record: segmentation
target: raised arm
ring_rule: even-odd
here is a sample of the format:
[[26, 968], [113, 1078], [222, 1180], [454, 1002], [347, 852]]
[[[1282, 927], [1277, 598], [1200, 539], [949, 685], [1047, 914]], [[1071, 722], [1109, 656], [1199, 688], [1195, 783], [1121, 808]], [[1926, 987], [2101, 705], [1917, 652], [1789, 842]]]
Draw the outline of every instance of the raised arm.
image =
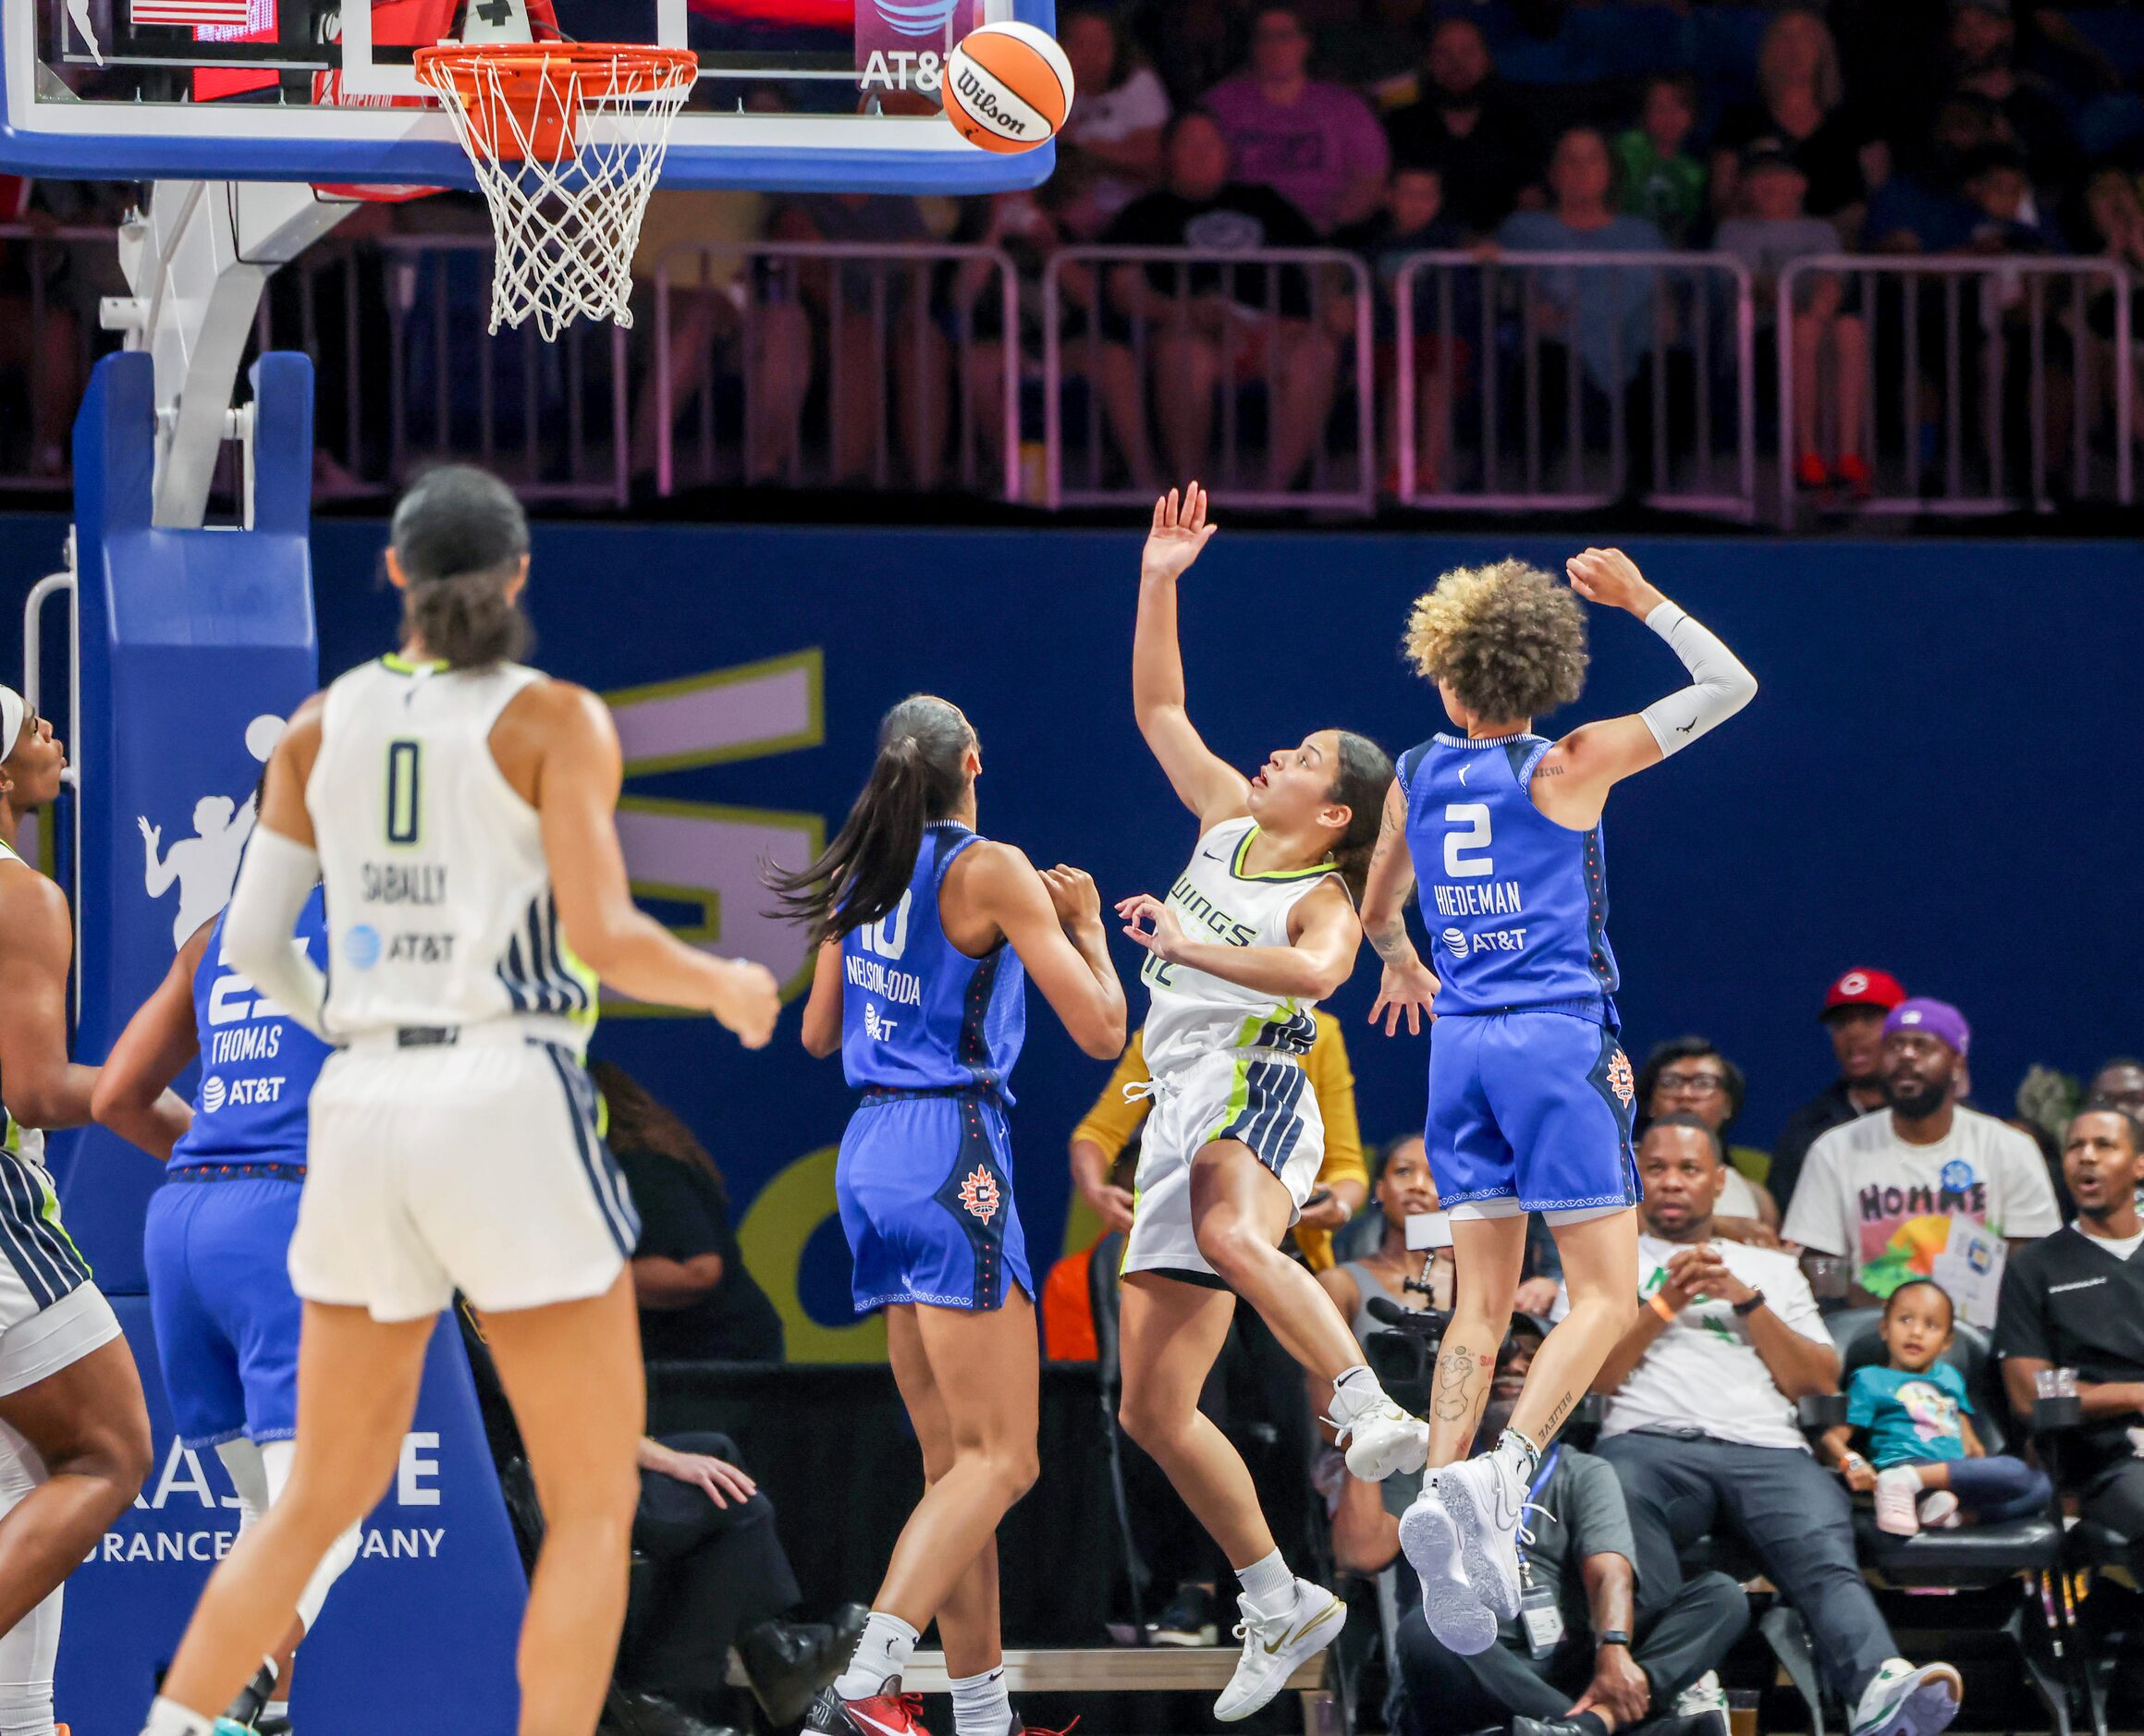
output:
[[1403, 907], [1416, 879], [1405, 835], [1407, 805], [1403, 785], [1396, 777], [1387, 795], [1381, 815], [1379, 832], [1367, 874], [1361, 916], [1364, 932], [1383, 965], [1380, 987], [1368, 1017], [1374, 1025], [1381, 1021], [1386, 1034], [1395, 1034], [1403, 1011], [1410, 1034], [1420, 1034], [1422, 1016], [1428, 1012], [1440, 982], [1423, 962], [1407, 932]]
[[1170, 964], [1181, 964], [1241, 986], [1279, 996], [1323, 1000], [1338, 990], [1351, 973], [1361, 938], [1361, 924], [1343, 887], [1329, 879], [1304, 896], [1291, 914], [1292, 941], [1288, 946], [1246, 947], [1194, 939], [1184, 932], [1170, 904], [1146, 893], [1121, 901], [1117, 907], [1124, 934]]
[[325, 1034], [321, 1021], [326, 978], [305, 953], [290, 944], [296, 923], [320, 874], [316, 841], [303, 793], [320, 748], [323, 697], [317, 693], [300, 705], [271, 756], [263, 788], [260, 818], [248, 845], [224, 921], [224, 951], [228, 961], [290, 1016], [316, 1034]]
[[1248, 780], [1207, 748], [1188, 717], [1177, 617], [1177, 583], [1219, 528], [1206, 519], [1207, 495], [1195, 480], [1181, 494], [1173, 489], [1157, 503], [1143, 556], [1133, 645], [1133, 683], [1135, 716], [1142, 734], [1185, 806], [1199, 817], [1202, 829], [1247, 812]]
[[163, 1161], [190, 1124], [191, 1108], [168, 1089], [172, 1082], [200, 1050], [192, 996], [193, 980], [215, 929], [212, 920], [189, 938], [158, 987], [140, 1008], [111, 1049], [93, 1093], [92, 1107], [96, 1121]]
[[965, 851], [951, 872], [962, 877], [962, 895], [974, 900], [972, 907], [996, 922], [1038, 989], [1081, 1049], [1097, 1059], [1115, 1059], [1125, 1044], [1128, 1021], [1126, 997], [1109, 955], [1095, 884], [1084, 872], [1062, 864], [1044, 873], [1036, 871], [1022, 850], [1007, 844], [985, 841]]
[[1598, 823], [1612, 785], [1676, 752], [1741, 710], [1757, 692], [1756, 679], [1718, 638], [1663, 596], [1620, 550], [1587, 549], [1565, 564], [1574, 589], [1587, 600], [1634, 614], [1673, 649], [1693, 678], [1692, 684], [1634, 714], [1579, 727], [1551, 748], [1536, 772], [1531, 796], [1539, 811], [1557, 823], [1583, 831]]

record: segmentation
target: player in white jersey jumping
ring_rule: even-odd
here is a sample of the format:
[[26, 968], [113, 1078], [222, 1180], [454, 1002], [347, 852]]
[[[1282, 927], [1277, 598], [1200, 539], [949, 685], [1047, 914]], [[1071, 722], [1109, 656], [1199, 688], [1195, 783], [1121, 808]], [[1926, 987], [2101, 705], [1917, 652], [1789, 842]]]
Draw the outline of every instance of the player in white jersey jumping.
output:
[[1305, 1368], [1333, 1388], [1332, 1418], [1355, 1473], [1371, 1480], [1424, 1464], [1427, 1432], [1384, 1395], [1347, 1326], [1308, 1272], [1278, 1248], [1309, 1194], [1322, 1160], [1323, 1124], [1300, 1058], [1314, 1041], [1313, 1007], [1348, 978], [1362, 937], [1353, 895], [1366, 871], [1391, 764], [1371, 740], [1326, 729], [1274, 752], [1249, 780], [1209, 751], [1186, 715], [1175, 586], [1215, 532], [1197, 483], [1158, 502], [1143, 559], [1133, 651], [1133, 701], [1142, 733], [1201, 829], [1192, 858], [1165, 900], [1143, 894], [1119, 903], [1126, 932], [1151, 954], [1142, 974], [1152, 996], [1143, 1040], [1156, 1106], [1144, 1136], [1121, 1301], [1121, 1419], [1227, 1555], [1241, 1582], [1243, 1657], [1214, 1709], [1224, 1721], [1250, 1716], [1340, 1632], [1345, 1610], [1327, 1589], [1292, 1574], [1265, 1521], [1246, 1465], [1197, 1402], [1242, 1295]]
[[44, 1131], [88, 1122], [98, 1070], [68, 1060], [67, 999], [73, 925], [61, 888], [16, 854], [17, 825], [22, 814], [47, 806], [59, 793], [67, 756], [52, 729], [12, 689], [0, 688], [0, 1092], [7, 1106], [0, 1152], [0, 1731], [15, 1736], [49, 1736], [65, 1580], [134, 1498], [152, 1463], [149, 1423], [137, 1370], [116, 1318], [59, 1219], [58, 1203], [43, 1161]]
[[[386, 572], [406, 598], [401, 653], [354, 669], [300, 707], [270, 763], [262, 813], [224, 924], [228, 959], [265, 994], [337, 1044], [312, 1095], [307, 1180], [288, 1264], [303, 1303], [295, 1461], [288, 1491], [212, 1578], [149, 1718], [148, 1736], [210, 1736], [213, 1718], [288, 1630], [300, 1590], [335, 1538], [373, 1507], [392, 1479], [437, 1314], [459, 1289], [483, 1315], [488, 1341], [526, 1443], [547, 1531], [530, 1589], [520, 1653], [521, 1736], [586, 1736], [595, 1726], [622, 1619], [645, 1395], [628, 1260], [638, 1227], [621, 1176], [597, 1132], [595, 1095], [581, 1062], [600, 978], [647, 1002], [706, 1009], [754, 1048], [768, 1041], [780, 1003], [771, 972], [685, 947], [634, 907], [613, 822], [622, 760], [609, 713], [593, 694], [517, 665], [530, 544], [520, 504], [483, 471], [449, 466], [419, 481], [397, 507]], [[325, 880], [332, 972], [325, 981], [290, 935], [315, 880]]]

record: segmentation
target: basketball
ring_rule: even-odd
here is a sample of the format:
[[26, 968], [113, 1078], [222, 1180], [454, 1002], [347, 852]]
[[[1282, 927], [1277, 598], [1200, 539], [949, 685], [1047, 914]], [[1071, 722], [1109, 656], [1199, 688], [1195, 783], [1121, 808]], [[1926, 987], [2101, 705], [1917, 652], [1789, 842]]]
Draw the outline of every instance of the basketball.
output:
[[945, 116], [970, 143], [992, 152], [1010, 153], [1029, 151], [1055, 135], [1068, 116], [1073, 96], [1073, 78], [1068, 58], [1052, 37], [1032, 24], [1009, 22], [986, 25], [969, 33], [949, 56], [941, 87]]

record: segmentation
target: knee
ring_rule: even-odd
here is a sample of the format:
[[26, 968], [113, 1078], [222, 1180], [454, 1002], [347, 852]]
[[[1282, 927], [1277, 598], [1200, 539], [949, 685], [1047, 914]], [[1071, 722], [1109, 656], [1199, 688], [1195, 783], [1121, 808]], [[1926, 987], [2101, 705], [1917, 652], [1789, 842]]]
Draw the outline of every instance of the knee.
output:
[[1722, 1571], [1709, 1571], [1695, 1576], [1686, 1583], [1685, 1595], [1702, 1607], [1725, 1632], [1722, 1647], [1739, 1636], [1747, 1625], [1749, 1611], [1748, 1595], [1738, 1583]]
[[88, 1418], [74, 1437], [57, 1449], [43, 1452], [48, 1475], [66, 1474], [104, 1485], [110, 1516], [116, 1516], [132, 1502], [154, 1468], [153, 1442], [145, 1406], [138, 1402], [126, 1413]]
[[1119, 1424], [1129, 1437], [1150, 1453], [1172, 1436], [1180, 1421], [1150, 1395], [1128, 1387], [1121, 1393], [1118, 1415]]
[[1259, 1264], [1276, 1252], [1256, 1229], [1234, 1216], [1209, 1212], [1197, 1224], [1195, 1234], [1199, 1251], [1215, 1271], [1234, 1288], [1239, 1279], [1256, 1271]]
[[994, 1454], [993, 1464], [1000, 1492], [1008, 1508], [1023, 1498], [1033, 1488], [1039, 1476], [1039, 1455], [1035, 1445], [1031, 1442]]

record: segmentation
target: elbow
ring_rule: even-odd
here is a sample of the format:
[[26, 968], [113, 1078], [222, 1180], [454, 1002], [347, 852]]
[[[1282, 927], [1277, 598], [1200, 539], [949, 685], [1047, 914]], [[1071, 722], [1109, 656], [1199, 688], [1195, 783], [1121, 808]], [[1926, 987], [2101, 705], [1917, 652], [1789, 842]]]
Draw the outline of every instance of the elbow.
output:
[[1121, 1002], [1111, 1016], [1099, 1016], [1091, 1021], [1083, 1021], [1081, 1028], [1072, 1033], [1075, 1042], [1085, 1055], [1098, 1060], [1114, 1060], [1122, 1053], [1127, 1038], [1127, 1016]]
[[61, 1094], [38, 1084], [11, 1084], [8, 1088], [7, 1114], [23, 1127], [43, 1130], [57, 1130], [75, 1124], [75, 1119]]
[[[143, 1112], [153, 1105], [156, 1093], [146, 1096], [127, 1075], [109, 1069], [101, 1072], [92, 1095], [91, 1115], [95, 1123], [127, 1138]], [[30, 1111], [18, 1106], [15, 1113], [27, 1117]]]
[[1735, 678], [1728, 683], [1727, 699], [1730, 715], [1748, 706], [1758, 691], [1758, 684], [1755, 677], [1746, 668], [1739, 668]]
[[823, 1059], [834, 1055], [840, 1048], [840, 1033], [839, 1029], [827, 1031], [815, 1030], [808, 1022], [801, 1034], [802, 1044], [806, 1052], [815, 1058]]

